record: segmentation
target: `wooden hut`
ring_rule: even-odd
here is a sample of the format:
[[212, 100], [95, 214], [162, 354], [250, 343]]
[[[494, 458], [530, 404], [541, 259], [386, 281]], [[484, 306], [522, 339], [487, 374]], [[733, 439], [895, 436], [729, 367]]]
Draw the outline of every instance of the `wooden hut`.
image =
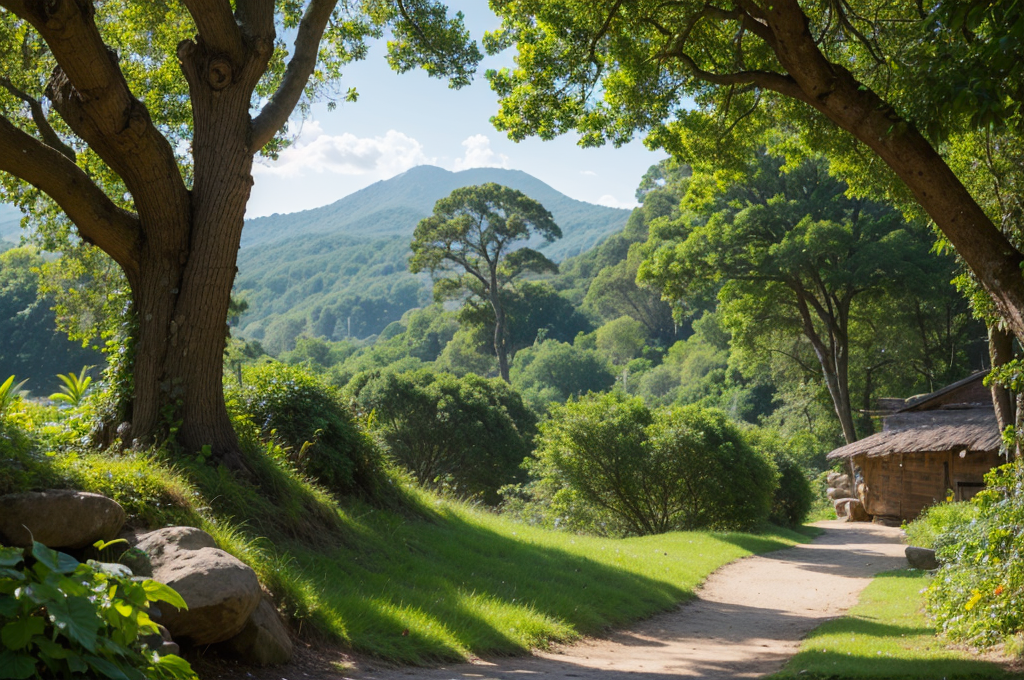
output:
[[880, 523], [896, 524], [914, 519], [924, 508], [944, 500], [951, 493], [956, 500], [968, 499], [984, 486], [983, 476], [991, 469], [1005, 462], [1000, 453], [1001, 437], [989, 389], [982, 382], [988, 372], [981, 372], [930, 394], [907, 400], [883, 419], [883, 431], [829, 452], [827, 459], [846, 461], [853, 474], [855, 492], [867, 513]]

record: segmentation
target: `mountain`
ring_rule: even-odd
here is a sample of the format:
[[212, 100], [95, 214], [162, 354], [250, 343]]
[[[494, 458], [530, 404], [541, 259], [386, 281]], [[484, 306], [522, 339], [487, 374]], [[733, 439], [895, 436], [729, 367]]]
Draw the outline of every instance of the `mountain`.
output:
[[550, 258], [557, 261], [590, 249], [606, 236], [622, 229], [629, 215], [629, 210], [609, 208], [572, 199], [525, 172], [496, 168], [476, 168], [454, 173], [434, 166], [418, 166], [391, 179], [378, 182], [325, 207], [284, 215], [277, 214], [247, 221], [242, 240], [242, 248], [312, 234], [344, 234], [350, 237], [378, 237], [388, 235], [401, 235], [410, 238], [419, 220], [430, 215], [436, 202], [458, 188], [493, 182], [514, 188], [543, 204], [553, 215], [564, 236], [550, 245], [536, 245]]
[[553, 243], [530, 243], [556, 262], [588, 250], [624, 227], [631, 211], [599, 206], [571, 199], [524, 172], [493, 168], [472, 169], [456, 173], [432, 166], [419, 166], [391, 179], [374, 184], [325, 207], [284, 215], [277, 214], [247, 221], [242, 236], [234, 294], [248, 301], [249, 308], [239, 321], [238, 335], [260, 341], [274, 354], [291, 348], [297, 335], [306, 334], [335, 339], [375, 335], [409, 309], [425, 304], [430, 298], [429, 278], [408, 273], [409, 243], [418, 220], [431, 214], [435, 202], [460, 187], [494, 182], [515, 188], [542, 203], [552, 213], [564, 236]]

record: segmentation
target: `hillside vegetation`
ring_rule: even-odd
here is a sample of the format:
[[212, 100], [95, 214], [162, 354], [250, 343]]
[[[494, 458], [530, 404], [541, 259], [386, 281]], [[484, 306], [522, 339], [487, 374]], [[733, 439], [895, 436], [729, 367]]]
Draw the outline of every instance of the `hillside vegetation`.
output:
[[540, 240], [528, 243], [556, 262], [587, 251], [625, 225], [630, 211], [599, 206], [571, 199], [524, 172], [492, 168], [477, 168], [455, 173], [432, 166], [419, 166], [391, 179], [374, 184], [326, 207], [284, 215], [273, 215], [248, 221], [242, 238], [234, 293], [250, 305], [238, 323], [240, 336], [260, 341], [273, 353], [293, 349], [295, 338], [301, 334], [335, 340], [376, 335], [408, 310], [426, 303], [430, 295], [428, 277], [415, 277], [408, 272], [409, 243], [418, 221], [432, 213], [435, 202], [459, 187], [495, 182], [521, 191], [550, 209], [564, 236], [548, 245]]

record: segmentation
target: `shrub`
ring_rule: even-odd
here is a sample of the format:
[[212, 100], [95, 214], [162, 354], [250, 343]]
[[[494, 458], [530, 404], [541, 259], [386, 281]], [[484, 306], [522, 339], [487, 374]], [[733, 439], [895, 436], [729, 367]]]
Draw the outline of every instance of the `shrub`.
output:
[[778, 475], [770, 459], [754, 451], [722, 412], [692, 406], [650, 411], [639, 398], [628, 399], [612, 394], [581, 398], [552, 408], [549, 420], [543, 424], [534, 470], [560, 489], [563, 504], [584, 502], [596, 509], [595, 516], [607, 515], [617, 521], [626, 533], [649, 534], [678, 529], [737, 529], [751, 527], [767, 518]]
[[61, 677], [102, 677], [123, 680], [176, 680], [196, 678], [188, 663], [176, 655], [160, 655], [147, 646], [145, 637], [160, 633], [147, 614], [148, 602], [162, 600], [182, 608], [185, 604], [180, 596], [167, 586], [152, 580], [133, 580], [128, 570], [120, 565], [103, 564], [91, 561], [85, 564], [36, 542], [31, 549], [0, 548], [0, 677], [14, 679]]
[[770, 521], [778, 525], [788, 527], [798, 526], [804, 522], [814, 503], [815, 495], [804, 469], [791, 455], [792, 441], [786, 441], [776, 430], [764, 428], [750, 428], [745, 432], [748, 443], [764, 456], [773, 461], [779, 473], [779, 482], [773, 494], [769, 517]]
[[966, 502], [950, 502], [942, 503], [926, 508], [916, 519], [905, 526], [906, 541], [909, 545], [935, 549], [939, 549], [956, 534], [960, 534], [978, 515], [978, 507], [972, 503]]
[[596, 352], [553, 340], [546, 340], [518, 352], [513, 360], [510, 372], [512, 384], [520, 391], [535, 410], [542, 413], [550, 402], [564, 402], [568, 397], [608, 390], [615, 383], [615, 377], [604, 360]]
[[991, 471], [986, 477], [987, 487], [970, 501], [976, 507], [977, 517], [967, 520], [964, 515], [936, 539], [938, 557], [942, 565], [928, 592], [929, 608], [944, 632], [955, 640], [981, 645], [995, 644], [1024, 629], [1024, 532], [1024, 465], [1020, 461]]
[[357, 408], [372, 415], [369, 419], [371, 426], [382, 438], [393, 460], [409, 470], [422, 485], [451, 491], [464, 498], [479, 498], [490, 504], [496, 504], [498, 487], [514, 481], [521, 475], [520, 465], [531, 449], [536, 430], [536, 419], [513, 389], [499, 379], [486, 379], [473, 375], [457, 376], [425, 370], [403, 373], [378, 370], [357, 375], [347, 388]]
[[342, 495], [357, 495], [374, 500], [383, 490], [384, 478], [380, 454], [370, 438], [357, 426], [352, 415], [332, 388], [300, 367], [272, 362], [243, 369], [243, 386], [232, 385], [226, 390], [230, 408], [246, 422], [257, 428], [265, 440], [276, 439], [287, 447], [291, 461], [303, 473], [318, 481], [332, 492]]

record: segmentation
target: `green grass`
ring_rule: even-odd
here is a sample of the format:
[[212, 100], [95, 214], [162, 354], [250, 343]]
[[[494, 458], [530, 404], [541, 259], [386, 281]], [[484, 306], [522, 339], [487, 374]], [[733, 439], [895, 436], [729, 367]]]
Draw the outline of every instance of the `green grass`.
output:
[[391, 495], [375, 507], [351, 498], [339, 503], [321, 487], [297, 474], [282, 456], [242, 436], [251, 474], [246, 480], [195, 458], [160, 452], [111, 453], [33, 450], [28, 442], [0, 451], [0, 480], [8, 491], [59, 486], [101, 492], [121, 502], [134, 525], [153, 528], [173, 523], [197, 525], [211, 533], [223, 548], [252, 565], [302, 639], [332, 643], [398, 663], [422, 664], [477, 655], [512, 654], [593, 633], [663, 611], [693, 596], [692, 589], [717, 567], [742, 556], [788, 547], [808, 539], [803, 534], [776, 528], [765, 534], [687, 532], [628, 539], [587, 537], [545, 530], [413, 489], [397, 476], [390, 477]]
[[923, 591], [931, 577], [919, 570], [899, 570], [882, 573], [863, 591], [858, 603], [846, 616], [821, 625], [806, 638], [798, 654], [772, 679], [795, 678], [883, 678], [887, 679], [918, 678], [953, 680], [957, 678], [1015, 678], [995, 664], [975, 659], [965, 652], [946, 648], [923, 612]]
[[468, 655], [516, 654], [555, 641], [566, 641], [665, 610], [693, 596], [691, 590], [716, 568], [740, 556], [782, 548], [807, 539], [799, 534], [779, 529], [767, 535], [686, 533], [617, 540], [558, 533], [519, 524], [491, 514], [444, 501], [436, 501], [434, 521], [408, 521], [389, 513], [369, 513], [352, 524], [361, 536], [357, 546], [317, 552], [292, 546], [293, 570], [315, 582], [320, 622], [336, 637], [355, 650], [413, 664], [464, 658]]

